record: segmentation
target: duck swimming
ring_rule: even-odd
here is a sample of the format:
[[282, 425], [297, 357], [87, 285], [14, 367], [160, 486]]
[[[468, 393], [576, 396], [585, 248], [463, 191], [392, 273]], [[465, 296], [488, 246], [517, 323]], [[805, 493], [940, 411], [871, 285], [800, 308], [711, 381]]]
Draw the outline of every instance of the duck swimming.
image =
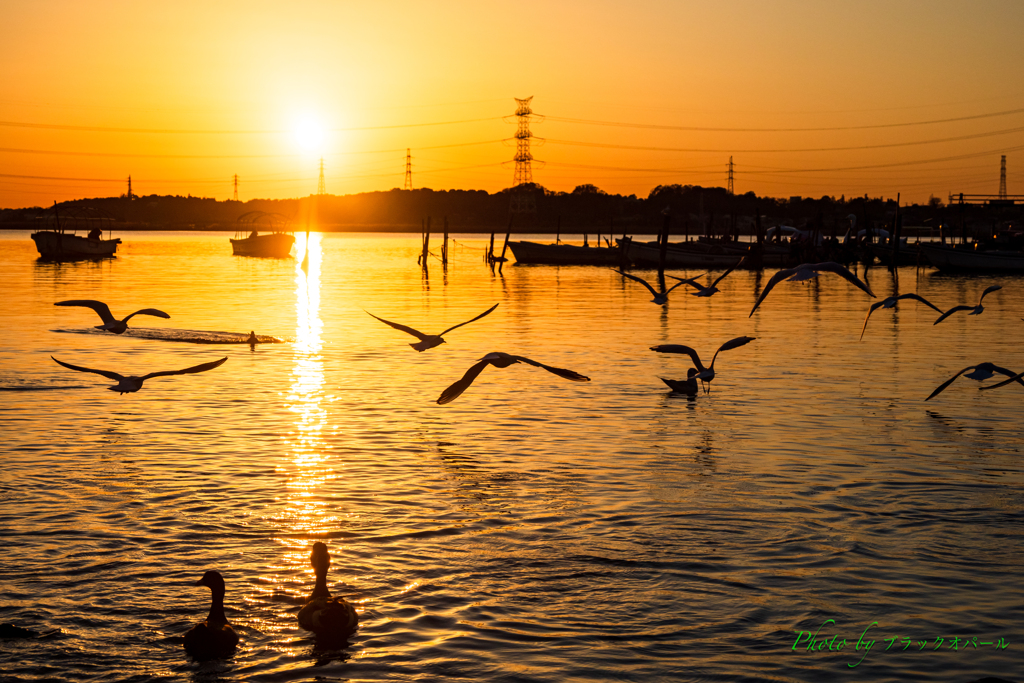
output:
[[315, 633], [319, 636], [326, 636], [344, 638], [352, 634], [358, 626], [358, 617], [352, 605], [340, 597], [331, 597], [327, 587], [326, 576], [331, 563], [331, 559], [326, 545], [319, 541], [314, 543], [310, 559], [316, 578], [315, 586], [306, 604], [298, 613], [298, 621], [301, 628]]
[[196, 625], [186, 633], [184, 640], [184, 648], [189, 655], [198, 660], [205, 660], [226, 657], [232, 653], [240, 639], [227, 621], [224, 608], [225, 582], [219, 572], [211, 570], [206, 572], [202, 578], [194, 585], [210, 587], [212, 594], [212, 602], [209, 614], [205, 622]]
[[676, 380], [660, 378], [673, 392], [680, 393], [690, 396], [696, 396], [698, 392], [698, 384], [697, 380], [698, 370], [695, 368], [690, 368], [687, 372], [688, 379], [684, 380]]

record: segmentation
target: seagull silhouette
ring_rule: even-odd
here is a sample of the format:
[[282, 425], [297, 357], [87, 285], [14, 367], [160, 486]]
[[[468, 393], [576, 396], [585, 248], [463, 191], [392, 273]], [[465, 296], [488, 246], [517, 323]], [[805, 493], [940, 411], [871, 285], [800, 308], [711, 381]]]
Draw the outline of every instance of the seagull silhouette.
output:
[[468, 369], [462, 378], [445, 389], [437, 400], [437, 404], [446, 404], [452, 402], [465, 391], [488, 365], [492, 365], [498, 368], [506, 368], [514, 364], [523, 363], [544, 369], [559, 376], [573, 381], [588, 382], [590, 378], [570, 370], [558, 368], [546, 365], [525, 357], [512, 355], [501, 352], [493, 352], [484, 356], [475, 364]]
[[1001, 285], [994, 285], [985, 289], [979, 299], [978, 304], [974, 306], [968, 305], [961, 305], [955, 306], [943, 313], [933, 324], [937, 324], [941, 322], [953, 313], [964, 310], [972, 311], [967, 315], [979, 315], [984, 309], [982, 302], [986, 295], [992, 292], [1002, 289]]
[[[925, 400], [929, 400], [937, 395], [947, 388], [955, 379], [962, 375], [971, 379], [978, 381], [990, 378], [996, 373], [1004, 375], [1011, 379], [989, 387], [981, 387], [982, 389], [993, 388], [1006, 384], [1013, 381], [1017, 381], [1024, 386], [1024, 382], [1018, 374], [1013, 371], [1000, 367], [988, 362], [984, 362], [976, 365], [969, 366], [960, 371], [937, 387]], [[974, 370], [968, 374], [967, 370]]]
[[668, 302], [668, 294], [676, 288], [684, 284], [695, 284], [692, 280], [688, 279], [676, 278], [679, 282], [666, 290], [659, 291], [654, 289], [647, 281], [641, 278], [624, 272], [619, 269], [614, 271], [628, 278], [638, 282], [645, 286], [652, 294], [654, 298], [651, 301], [662, 306]]
[[740, 347], [756, 339], [752, 337], [741, 336], [728, 341], [721, 346], [715, 353], [709, 367], [704, 367], [697, 353], [693, 348], [682, 345], [665, 345], [651, 346], [650, 350], [662, 353], [688, 354], [699, 372], [694, 376], [706, 384], [705, 393], [710, 393], [710, 383], [715, 378], [714, 364], [718, 354], [723, 351]]
[[697, 378], [695, 377], [698, 373], [697, 368], [689, 368], [687, 372], [687, 380], [673, 380], [659, 377], [673, 392], [682, 393], [691, 396], [695, 396], [698, 392]]
[[443, 339], [443, 335], [460, 327], [480, 319], [492, 312], [499, 304], [496, 304], [488, 310], [472, 319], [449, 328], [436, 335], [428, 335], [418, 331], [410, 327], [389, 321], [381, 318], [366, 311], [370, 315], [380, 321], [396, 329], [407, 333], [421, 340], [415, 343], [410, 343], [410, 346], [420, 352], [433, 348], [447, 342]]
[[129, 315], [120, 321], [115, 319], [111, 313], [109, 308], [105, 303], [94, 300], [68, 300], [54, 303], [58, 306], [74, 306], [91, 308], [98, 314], [103, 321], [103, 325], [95, 326], [95, 329], [103, 330], [117, 334], [123, 334], [128, 328], [127, 323], [133, 316], [141, 314], [165, 318], [171, 318], [168, 314], [157, 309], [149, 308], [139, 310]]
[[668, 275], [672, 278], [691, 285], [698, 290], [691, 295], [699, 297], [709, 297], [720, 291], [717, 287], [717, 284], [728, 275], [737, 267], [742, 264], [745, 257], [743, 257], [733, 266], [728, 269], [708, 286], [704, 286], [697, 282], [695, 278], [689, 279], [680, 278], [676, 276]]
[[908, 293], [890, 297], [871, 305], [864, 321], [860, 338], [862, 341], [868, 320], [873, 312], [879, 308], [885, 308], [887, 309], [894, 308], [900, 300], [911, 299], [918, 301], [941, 313], [940, 309], [922, 297], [914, 293]]
[[63, 362], [51, 356], [52, 359], [60, 365], [76, 371], [94, 373], [118, 382], [116, 386], [106, 387], [110, 390], [119, 392], [120, 394], [137, 392], [141, 389], [145, 380], [157, 377], [197, 373], [214, 369], [226, 362], [227, 357], [218, 360], [179, 370], [153, 372], [142, 376], [125, 376], [115, 372], [88, 368]]
[[981, 387], [978, 389], [984, 390], [993, 389], [1001, 387], [1014, 382], [1017, 382], [1024, 386], [1024, 373], [1019, 373], [1012, 376], [1008, 379], [992, 385]]
[[868, 286], [842, 265], [834, 262], [826, 262], [815, 264], [802, 264], [794, 268], [780, 270], [771, 278], [756, 301], [748, 317], [752, 316], [760, 304], [778, 283], [788, 278], [791, 281], [800, 281], [810, 279], [818, 276], [819, 272], [830, 272], [839, 275], [864, 291], [871, 296], [876, 297]]

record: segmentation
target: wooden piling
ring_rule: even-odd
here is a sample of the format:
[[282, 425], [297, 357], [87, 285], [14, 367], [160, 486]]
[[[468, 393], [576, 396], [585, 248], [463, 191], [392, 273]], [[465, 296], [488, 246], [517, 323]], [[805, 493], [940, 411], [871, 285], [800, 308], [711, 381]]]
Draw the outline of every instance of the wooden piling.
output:
[[900, 196], [898, 192], [897, 199], [896, 209], [894, 217], [893, 229], [890, 235], [890, 239], [892, 243], [891, 260], [889, 266], [889, 272], [895, 272], [899, 255], [899, 239], [901, 231], [901, 217], [899, 212]]
[[504, 242], [501, 256], [501, 260], [499, 264], [499, 274], [503, 273], [502, 272], [502, 267], [505, 260], [506, 252], [507, 250], [511, 232], [511, 228], [513, 223], [513, 216], [510, 216]]

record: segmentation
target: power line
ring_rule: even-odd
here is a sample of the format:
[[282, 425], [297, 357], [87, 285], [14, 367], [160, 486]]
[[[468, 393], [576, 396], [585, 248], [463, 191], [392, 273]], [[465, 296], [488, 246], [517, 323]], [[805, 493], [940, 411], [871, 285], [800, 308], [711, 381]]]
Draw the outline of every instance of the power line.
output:
[[973, 120], [1005, 116], [1024, 113], [1024, 108], [968, 116], [899, 123], [827, 127], [784, 127], [766, 128], [748, 127], [744, 128], [729, 127], [679, 126], [666, 125], [626, 123], [551, 116], [546, 117], [551, 121], [592, 125], [662, 130], [673, 130], [715, 132], [812, 132], [858, 130], [893, 128], [926, 125]]
[[[26, 122], [0, 121], [0, 127], [11, 127], [53, 130], [64, 130], [86, 132], [149, 134], [192, 134], [215, 135], [259, 135], [287, 133], [287, 130], [273, 129], [240, 130], [222, 129], [205, 130], [201, 129], [158, 129], [68, 125], [62, 124], [46, 124]], [[484, 118], [420, 123], [338, 128], [330, 129], [334, 132], [344, 132], [437, 126], [499, 120], [503, 117], [486, 117]]]

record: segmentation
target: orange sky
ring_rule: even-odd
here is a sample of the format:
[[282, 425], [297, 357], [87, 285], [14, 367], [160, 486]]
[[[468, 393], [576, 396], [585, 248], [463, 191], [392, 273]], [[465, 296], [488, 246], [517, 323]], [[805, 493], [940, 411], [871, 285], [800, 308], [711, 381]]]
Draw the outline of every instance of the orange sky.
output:
[[590, 182], [607, 191], [645, 196], [657, 184], [725, 185], [728, 158], [735, 159], [735, 191], [775, 196], [880, 195], [921, 202], [953, 192], [996, 193], [1001, 153], [1007, 155], [1009, 193], [1024, 191], [1024, 3], [916, 1], [826, 3], [795, 0], [712, 2], [337, 2], [77, 2], [0, 0], [0, 207], [47, 205], [56, 200], [121, 194], [130, 173], [134, 192], [232, 198], [232, 176], [239, 175], [239, 199], [296, 197], [316, 192], [319, 157], [324, 157], [327, 192], [341, 194], [403, 187], [406, 148], [412, 148], [414, 187], [497, 190], [511, 186], [515, 97], [534, 96], [534, 132], [535, 181], [552, 190], [569, 191]]

